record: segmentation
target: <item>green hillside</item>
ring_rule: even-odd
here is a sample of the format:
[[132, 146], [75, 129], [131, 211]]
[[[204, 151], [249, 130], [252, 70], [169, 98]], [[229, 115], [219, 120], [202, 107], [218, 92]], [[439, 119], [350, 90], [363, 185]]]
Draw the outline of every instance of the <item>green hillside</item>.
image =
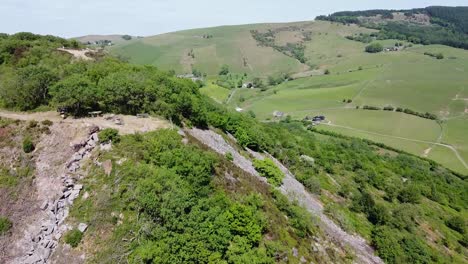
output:
[[[57, 52], [56, 47], [76, 44], [59, 38], [29, 34], [17, 34], [0, 38], [0, 105], [11, 110], [40, 110], [49, 107], [61, 107], [75, 117], [68, 120], [88, 126], [80, 117], [94, 111], [124, 115], [146, 113], [167, 120], [174, 129], [124, 135], [113, 129], [104, 129], [96, 139], [112, 147], [95, 149], [90, 159], [76, 175], [82, 185], [66, 223], [90, 223], [83, 233], [74, 229], [64, 235], [57, 245], [69, 244], [75, 249], [65, 248], [93, 263], [226, 263], [382, 263], [361, 261], [363, 251], [373, 256], [373, 249], [362, 246], [370, 245], [385, 263], [466, 263], [468, 238], [467, 223], [467, 178], [427, 159], [422, 159], [399, 150], [439, 136], [441, 143], [427, 154], [449, 162], [446, 147], [454, 145], [466, 154], [466, 118], [464, 112], [455, 112], [465, 106], [466, 91], [460, 87], [454, 95], [447, 104], [454, 113], [438, 114], [438, 121], [402, 112], [356, 109], [358, 100], [381, 107], [385, 94], [373, 97], [366, 94], [385, 85], [407, 81], [413, 78], [428, 78], [423, 84], [428, 87], [439, 79], [432, 76], [431, 63], [440, 63], [440, 70], [454, 66], [464, 71], [464, 53], [443, 47], [431, 47], [456, 58], [437, 59], [420, 52], [422, 47], [409, 47], [403, 51], [372, 54], [358, 53], [359, 46], [345, 50], [347, 40], [341, 42], [340, 54], [333, 56], [324, 43], [307, 52], [317, 53], [327, 64], [318, 63], [318, 70], [329, 70], [328, 74], [294, 80], [258, 89], [236, 89], [224, 106], [204, 96], [203, 92], [221, 100], [227, 95], [221, 86], [206, 84], [202, 89], [198, 84], [150, 66], [133, 65], [105, 56], [97, 60], [75, 61], [70, 55]], [[42, 166], [32, 166], [24, 177], [21, 172], [30, 160], [47, 159], [41, 153], [48, 145], [51, 152], [63, 148], [73, 156], [91, 144], [59, 142], [53, 133], [66, 134], [60, 128], [67, 123], [0, 119], [0, 142], [9, 147], [0, 148], [3, 157], [14, 162], [5, 165], [0, 159], [0, 192], [10, 193], [19, 188], [33, 192], [33, 186], [22, 185], [27, 175], [33, 175]], [[287, 118], [281, 122], [259, 122], [252, 115], [263, 121], [269, 118], [268, 107], [284, 111], [297, 119], [316, 112], [307, 107], [315, 107], [326, 113], [331, 128], [374, 136], [373, 141], [351, 138], [325, 130], [326, 124], [313, 129], [305, 123]], [[392, 103], [418, 111], [437, 111], [439, 105], [428, 103], [423, 88], [418, 94], [404, 93]], [[17, 211], [8, 208], [2, 211], [3, 232], [13, 241], [16, 222], [9, 222], [30, 211]], [[298, 55], [298, 46], [283, 45], [279, 42], [286, 30], [273, 32], [274, 37], [264, 42], [285, 56]], [[348, 27], [321, 22], [331, 33], [316, 32], [341, 41]], [[448, 94], [454, 86], [463, 84], [462, 74], [453, 74], [454, 81], [438, 76]], [[385, 74], [392, 66], [405, 67], [389, 81]], [[411, 63], [420, 59], [429, 65], [426, 75]], [[238, 104], [254, 112], [249, 114], [232, 111], [227, 108]], [[83, 147], [72, 155], [69, 146]], [[316, 198], [319, 209], [310, 209]], [[7, 195], [7, 202], [21, 196]], [[43, 142], [40, 133], [51, 135]], [[390, 140], [403, 140], [395, 147]], [[421, 96], [421, 100], [410, 100], [410, 96]], [[54, 126], [52, 131], [44, 127], [47, 123]], [[306, 34], [311, 38], [307, 42], [314, 42], [314, 34]], [[355, 100], [344, 105], [342, 99]], [[267, 160], [258, 161], [263, 152]], [[420, 138], [405, 141], [404, 137]], [[440, 134], [438, 123], [444, 128]], [[369, 133], [366, 129], [380, 132]]]
[[[290, 56], [284, 54], [270, 47], [260, 46], [252, 36], [251, 30], [264, 31], [268, 29], [280, 30], [277, 40], [281, 46], [289, 42], [297, 42], [302, 40], [304, 31], [320, 31], [325, 33], [330, 27], [329, 23], [318, 23], [303, 22], [299, 23], [279, 24], [263, 24], [236, 26], [227, 26], [211, 28], [189, 30], [154, 36], [123, 43], [112, 48], [111, 52], [128, 59], [133, 63], [154, 65], [167, 70], [174, 70], [178, 73], [191, 73], [193, 68], [210, 75], [217, 75], [222, 65], [227, 64], [232, 72], [257, 76], [265, 76], [280, 73], [294, 73], [309, 70], [309, 66]], [[353, 27], [353, 32], [367, 32], [368, 30]]]
[[[164, 69], [174, 69], [179, 73], [190, 73], [194, 68], [210, 76], [201, 91], [218, 101], [229, 104], [232, 108], [240, 107], [245, 111], [252, 111], [260, 120], [271, 120], [273, 111], [281, 111], [295, 119], [321, 114], [326, 116], [331, 125], [317, 128], [373, 140], [407, 151], [413, 154], [433, 159], [456, 171], [467, 173], [468, 156], [467, 151], [468, 139], [455, 135], [466, 133], [467, 129], [463, 122], [467, 115], [468, 104], [466, 84], [468, 80], [468, 51], [441, 45], [423, 45], [395, 39], [375, 39], [382, 31], [346, 24], [326, 21], [278, 24], [265, 24], [221, 27], [177, 32], [136, 40], [112, 48], [111, 52], [126, 57], [132, 62], [142, 64], [152, 64]], [[438, 121], [398, 112], [355, 110], [366, 105], [380, 107], [391, 106], [436, 116]], [[251, 80], [255, 76], [261, 77], [265, 86], [261, 89], [234, 89], [238, 75], [248, 73], [241, 81]], [[398, 42], [398, 50], [370, 54], [364, 51], [369, 38], [372, 43], [381, 43], [383, 48], [393, 49]], [[270, 79], [275, 79], [287, 72], [294, 80], [286, 82], [281, 80], [270, 83]], [[229, 76], [217, 76], [222, 65], [227, 65], [230, 70]], [[443, 59], [435, 58], [439, 53]], [[223, 85], [226, 80], [232, 84]]]

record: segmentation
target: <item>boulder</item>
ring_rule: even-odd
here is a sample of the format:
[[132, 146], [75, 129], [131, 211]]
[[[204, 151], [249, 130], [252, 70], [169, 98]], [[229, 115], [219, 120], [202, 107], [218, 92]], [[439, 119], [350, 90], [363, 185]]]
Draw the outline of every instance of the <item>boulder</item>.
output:
[[80, 223], [78, 226], [78, 230], [83, 233], [84, 232], [85, 232], [88, 227], [88, 225], [84, 223]]
[[88, 134], [91, 135], [96, 133], [100, 131], [100, 128], [98, 126], [94, 125], [90, 127], [88, 131]]
[[313, 166], [315, 163], [315, 159], [309, 156], [305, 155], [301, 155], [300, 158], [300, 160], [308, 164], [309, 165]]
[[41, 204], [40, 209], [42, 210], [46, 210], [48, 206], [49, 203], [48, 200], [46, 200]]
[[95, 134], [92, 134], [90, 139], [95, 142], [98, 142], [99, 140], [98, 134], [97, 133], [93, 133]]
[[106, 175], [109, 176], [111, 174], [112, 170], [112, 164], [111, 160], [107, 160], [102, 163], [102, 166]]
[[100, 144], [100, 149], [103, 151], [110, 151], [112, 148], [112, 144], [109, 142], [107, 143]]

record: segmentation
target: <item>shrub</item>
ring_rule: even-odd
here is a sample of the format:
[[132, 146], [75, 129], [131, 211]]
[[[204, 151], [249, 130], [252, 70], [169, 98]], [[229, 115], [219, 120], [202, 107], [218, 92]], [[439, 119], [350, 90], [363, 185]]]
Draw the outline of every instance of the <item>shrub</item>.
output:
[[233, 161], [233, 156], [231, 152], [227, 152], [229, 153], [225, 153], [227, 154], [225, 155], [227, 160], [232, 161]]
[[398, 200], [402, 203], [419, 203], [421, 194], [420, 193], [419, 189], [413, 186], [409, 186], [400, 191], [399, 195], [398, 196]]
[[446, 225], [452, 229], [462, 234], [464, 234], [466, 230], [466, 223], [464, 219], [462, 217], [458, 216], [455, 216], [446, 221]]
[[376, 227], [372, 232], [372, 246], [376, 248], [378, 254], [385, 262], [390, 263], [398, 263], [399, 259], [403, 253], [401, 248], [399, 242], [398, 238], [396, 237], [397, 231], [386, 226]]
[[329, 69], [326, 69], [324, 72], [325, 75], [329, 75], [331, 73]]
[[45, 126], [49, 126], [53, 125], [53, 122], [47, 119], [47, 120], [42, 121], [41, 124]]
[[7, 233], [12, 226], [12, 224], [10, 220], [8, 218], [4, 217], [0, 217], [0, 235], [3, 235]]
[[392, 106], [385, 106], [383, 109], [383, 110], [388, 111], [393, 111], [394, 109], [394, 107]]
[[320, 194], [321, 192], [321, 187], [320, 182], [317, 178], [313, 177], [310, 177], [303, 182], [304, 185], [311, 193], [316, 194]]
[[382, 44], [378, 43], [373, 43], [371, 44], [367, 46], [366, 45], [365, 51], [369, 53], [377, 53], [383, 51], [383, 47]]
[[33, 128], [37, 127], [38, 123], [38, 122], [34, 120], [30, 120], [32, 121], [29, 121], [28, 126], [28, 128]]
[[81, 241], [83, 234], [78, 229], [74, 229], [69, 231], [65, 234], [64, 239], [65, 243], [69, 244], [70, 246], [74, 248], [78, 246]]
[[33, 142], [32, 141], [30, 137], [25, 137], [27, 138], [24, 138], [22, 146], [23, 147], [23, 151], [26, 153], [30, 153], [30, 152], [34, 151], [35, 147]]
[[257, 160], [259, 159], [255, 160], [254, 160], [253, 164], [255, 168], [259, 173], [261, 176], [266, 177], [268, 182], [274, 186], [280, 186], [282, 183], [284, 176], [284, 175], [281, 171], [275, 164], [272, 160], [268, 159], [262, 160]]
[[120, 137], [117, 129], [108, 128], [103, 130], [98, 134], [99, 140], [101, 143], [112, 142], [117, 143], [120, 141]]

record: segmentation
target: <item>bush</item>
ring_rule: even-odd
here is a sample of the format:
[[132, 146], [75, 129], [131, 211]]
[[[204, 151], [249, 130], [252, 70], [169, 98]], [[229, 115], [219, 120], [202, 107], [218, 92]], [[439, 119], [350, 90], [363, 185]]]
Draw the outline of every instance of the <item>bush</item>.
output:
[[8, 218], [4, 217], [0, 217], [0, 235], [3, 235], [7, 233], [12, 226], [12, 224], [10, 220]]
[[38, 126], [38, 122], [34, 120], [30, 120], [32, 121], [29, 121], [28, 126], [28, 128], [34, 128]]
[[452, 229], [462, 234], [464, 234], [466, 230], [466, 223], [464, 219], [462, 217], [458, 216], [455, 216], [446, 221], [446, 225]]
[[69, 244], [70, 246], [74, 248], [78, 246], [81, 241], [83, 235], [82, 232], [77, 229], [74, 229], [69, 231], [65, 234], [64, 239], [65, 243]]
[[40, 123], [45, 126], [49, 126], [53, 125], [53, 122], [49, 120], [45, 120]]
[[383, 110], [388, 111], [393, 111], [394, 109], [394, 107], [392, 106], [385, 106], [383, 109]]
[[409, 186], [400, 191], [399, 195], [398, 196], [398, 200], [402, 203], [419, 203], [421, 194], [420, 193], [419, 189], [413, 186]]
[[367, 46], [366, 45], [365, 51], [369, 53], [376, 53], [381, 52], [383, 51], [383, 47], [382, 44], [378, 43], [373, 43], [371, 44]]
[[32, 153], [30, 152], [34, 151], [35, 147], [33, 142], [32, 141], [30, 137], [25, 137], [27, 138], [24, 138], [22, 146], [23, 147], [23, 151], [26, 153]]
[[100, 143], [105, 143], [110, 142], [117, 143], [120, 141], [120, 137], [118, 133], [119, 133], [117, 129], [108, 128], [101, 131], [100, 131], [98, 135]]
[[329, 75], [331, 73], [329, 69], [326, 69], [324, 72], [325, 75]]
[[275, 164], [272, 160], [268, 159], [262, 160], [257, 160], [254, 160], [253, 164], [255, 168], [259, 173], [262, 176], [267, 178], [268, 182], [274, 186], [278, 186], [277, 187], [281, 185], [284, 177], [284, 175], [281, 171]]
[[390, 263], [398, 263], [400, 258], [403, 253], [398, 239], [395, 235], [399, 232], [386, 226], [376, 227], [372, 232], [372, 246], [376, 248], [378, 254], [385, 262]]
[[225, 154], [226, 159], [229, 161], [233, 161], [233, 156], [231, 152], [229, 152]]

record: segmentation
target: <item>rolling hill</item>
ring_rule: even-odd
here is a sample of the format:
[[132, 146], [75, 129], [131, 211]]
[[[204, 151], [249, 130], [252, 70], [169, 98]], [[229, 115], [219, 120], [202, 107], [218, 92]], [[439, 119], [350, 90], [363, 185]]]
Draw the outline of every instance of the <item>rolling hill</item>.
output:
[[[111, 48], [111, 52], [127, 58], [134, 63], [155, 65], [166, 70], [175, 69], [177, 73], [190, 73], [194, 68], [209, 75], [206, 86], [200, 90], [218, 101], [253, 112], [260, 120], [269, 120], [276, 109], [296, 119], [302, 119], [307, 116], [320, 114], [325, 115], [334, 126], [319, 126], [320, 129], [378, 141], [419, 156], [430, 158], [462, 173], [468, 173], [468, 139], [459, 135], [466, 131], [468, 78], [464, 72], [468, 70], [468, 51], [441, 45], [423, 45], [395, 39], [370, 39], [390, 49], [397, 43], [403, 45], [398, 50], [371, 54], [363, 51], [368, 43], [354, 40], [349, 36], [366, 36], [380, 32], [355, 25], [326, 21], [230, 26], [190, 30], [160, 35], [122, 43]], [[277, 76], [281, 73], [290, 73], [294, 80], [260, 89], [240, 89], [224, 88], [216, 85], [219, 70], [224, 63], [229, 66], [232, 77], [246, 73], [244, 80], [259, 76], [266, 82], [268, 76]], [[390, 106], [436, 115], [439, 120], [430, 120], [399, 112], [355, 110], [365, 105], [380, 107]], [[444, 54], [444, 59], [436, 59], [429, 54]], [[343, 99], [353, 101], [343, 104]]]
[[[310, 32], [321, 32], [325, 33], [335, 26], [328, 23], [299, 22], [295, 23], [245, 25], [239, 26], [226, 26], [211, 28], [189, 30], [159, 35], [131, 41], [117, 45], [111, 49], [111, 53], [116, 54], [128, 59], [133, 63], [154, 65], [167, 70], [174, 70], [178, 73], [191, 73], [194, 68], [209, 75], [217, 75], [222, 65], [228, 65], [233, 73], [264, 77], [268, 75], [283, 73], [294, 73], [303, 72], [311, 69], [313, 65], [308, 65], [269, 46], [261, 46], [252, 36], [252, 30], [262, 31], [273, 30], [278, 35], [276, 39], [277, 45], [284, 46], [288, 43], [296, 43], [303, 42]], [[344, 35], [348, 32], [358, 33], [372, 31], [360, 28], [355, 25], [338, 34]]]

